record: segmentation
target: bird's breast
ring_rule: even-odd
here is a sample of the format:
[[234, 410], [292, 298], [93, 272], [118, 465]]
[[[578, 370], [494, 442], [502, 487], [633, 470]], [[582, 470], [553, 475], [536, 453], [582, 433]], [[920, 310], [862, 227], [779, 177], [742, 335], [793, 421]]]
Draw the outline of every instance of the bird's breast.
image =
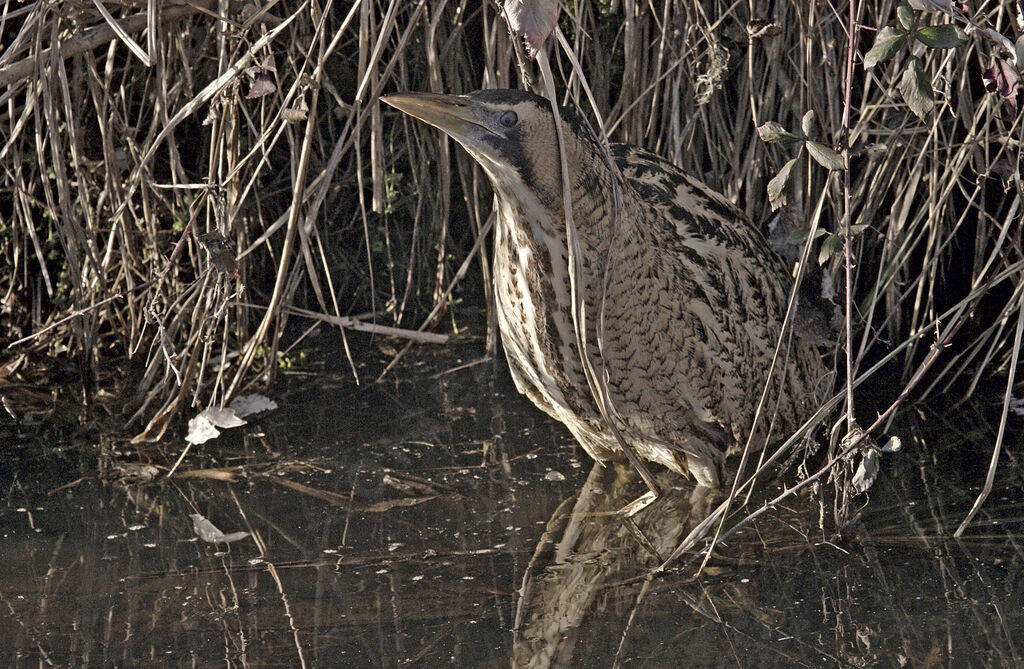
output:
[[499, 197], [494, 256], [494, 282], [498, 322], [513, 378], [518, 388], [548, 414], [566, 423], [582, 416], [596, 416], [597, 410], [592, 404], [579, 358], [572, 319], [567, 251], [560, 217], [556, 218], [535, 202], [512, 202]]

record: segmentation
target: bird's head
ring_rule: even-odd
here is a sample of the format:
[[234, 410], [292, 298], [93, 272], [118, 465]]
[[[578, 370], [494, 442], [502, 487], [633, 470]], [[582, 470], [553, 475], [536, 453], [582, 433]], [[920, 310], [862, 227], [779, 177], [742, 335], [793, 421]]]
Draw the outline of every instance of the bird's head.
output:
[[[525, 186], [545, 207], [561, 208], [559, 152], [552, 111], [548, 100], [525, 91], [509, 90], [485, 90], [462, 95], [444, 95], [428, 93], [405, 93], [381, 97], [382, 101], [443, 131], [458, 142], [482, 165], [496, 189], [508, 197], [517, 197]], [[582, 151], [593, 152], [598, 147], [589, 128], [568, 110], [560, 110], [571, 176], [579, 166]]]

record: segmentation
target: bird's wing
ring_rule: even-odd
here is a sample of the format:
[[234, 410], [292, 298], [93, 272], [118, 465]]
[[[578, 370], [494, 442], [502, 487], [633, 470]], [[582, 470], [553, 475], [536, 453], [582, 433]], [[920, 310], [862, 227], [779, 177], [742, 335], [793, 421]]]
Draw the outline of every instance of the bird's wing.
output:
[[627, 186], [637, 195], [631, 202], [639, 211], [633, 240], [624, 240], [622, 253], [635, 257], [618, 267], [639, 268], [632, 290], [656, 296], [656, 304], [622, 319], [640, 319], [632, 328], [647, 333], [654, 344], [646, 362], [647, 405], [660, 405], [665, 412], [678, 411], [680, 425], [695, 419], [713, 432], [717, 425], [738, 441], [745, 439], [774, 351], [788, 295], [789, 277], [782, 263], [759, 232], [738, 208], [713, 190], [656, 155], [631, 146], [614, 145], [613, 154]]

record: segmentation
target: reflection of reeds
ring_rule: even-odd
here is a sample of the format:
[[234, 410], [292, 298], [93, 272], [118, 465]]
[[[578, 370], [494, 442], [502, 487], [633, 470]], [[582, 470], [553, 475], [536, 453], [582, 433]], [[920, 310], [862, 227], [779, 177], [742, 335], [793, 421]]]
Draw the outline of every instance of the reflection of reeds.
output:
[[[173, 418], [192, 403], [219, 403], [254, 378], [269, 378], [306, 332], [285, 330], [290, 317], [309, 317], [345, 330], [383, 328], [397, 336], [459, 318], [454, 292], [476, 258], [480, 283], [489, 285], [489, 263], [482, 242], [491, 201], [486, 181], [470, 158], [432, 131], [382, 110], [375, 99], [383, 91], [455, 91], [520, 85], [520, 62], [494, 3], [379, 0], [338, 4], [323, 18], [288, 2], [219, 19], [212, 1], [165, 7], [155, 16], [133, 8], [105, 17], [92, 4], [36, 3], [7, 14], [0, 64], [0, 155], [6, 204], [0, 206], [6, 284], [1, 307], [16, 349], [71, 350], [87, 372], [128, 352], [146, 360], [129, 412], [139, 439], [158, 439]], [[858, 377], [890, 353], [894, 398], [914, 380], [911, 400], [953, 389], [968, 394], [991, 372], [1012, 372], [1021, 336], [1019, 144], [1009, 104], [982, 91], [981, 71], [1000, 54], [992, 41], [977, 33], [956, 50], [923, 49], [919, 54], [936, 91], [936, 105], [927, 122], [908, 112], [897, 91], [906, 53], [866, 71], [856, 57], [851, 94], [849, 200], [856, 237], [852, 246], [852, 371]], [[842, 145], [847, 20], [823, 4], [792, 1], [773, 4], [772, 16], [747, 16], [747, 4], [718, 2], [605, 3], [581, 0], [560, 21], [614, 141], [635, 142], [664, 155], [738, 202], [755, 221], [769, 218], [765, 185], [791, 156], [758, 140], [755, 127], [771, 120], [794, 132], [812, 109], [822, 143]], [[844, 209], [842, 182], [806, 160], [796, 162], [790, 209], [794, 238], [813, 224], [838, 236]], [[559, 96], [580, 101], [583, 86], [562, 49], [549, 51]], [[896, 24], [892, 2], [860, 2], [857, 23], [874, 29]], [[1013, 27], [1012, 3], [986, 2], [972, 19], [983, 27]], [[842, 286], [843, 254], [821, 254], [827, 272]], [[213, 264], [198, 237], [211, 231], [222, 235]], [[939, 12], [919, 12], [922, 25], [952, 21]], [[530, 61], [522, 73], [537, 79]], [[864, 32], [860, 54], [873, 39]]]
[[[595, 469], [577, 496], [566, 499], [551, 518], [524, 575], [517, 602], [513, 667], [588, 666], [600, 657], [606, 666], [626, 666], [640, 658], [682, 658], [695, 666], [728, 664], [787, 667], [822, 661], [839, 666], [859, 666], [900, 655], [961, 663], [985, 656], [987, 665], [1012, 667], [1020, 663], [1018, 626], [1006, 621], [1019, 618], [1012, 563], [1019, 558], [1020, 500], [1012, 499], [986, 507], [985, 521], [1000, 520], [988, 529], [974, 528], [963, 540], [950, 537], [974, 497], [976, 487], [971, 477], [904, 462], [896, 467], [905, 474], [888, 478], [873, 491], [879, 500], [847, 525], [844, 538], [822, 534], [816, 515], [800, 502], [754, 521], [725, 541], [703, 573], [678, 569], [653, 575], [651, 557], [634, 544], [612, 511], [633, 494], [624, 483], [630, 478]], [[680, 518], [697, 521], [677, 488], [637, 516], [641, 526], [659, 550], [678, 541], [685, 528]], [[929, 444], [923, 460], [959, 457], [958, 450], [968, 445], [968, 431], [955, 427], [948, 436], [937, 420], [925, 427], [913, 419], [898, 424], [915, 444]], [[1015, 462], [1000, 472], [1004, 485], [1019, 473]], [[996, 427], [983, 424], [980, 429], [992, 437]]]

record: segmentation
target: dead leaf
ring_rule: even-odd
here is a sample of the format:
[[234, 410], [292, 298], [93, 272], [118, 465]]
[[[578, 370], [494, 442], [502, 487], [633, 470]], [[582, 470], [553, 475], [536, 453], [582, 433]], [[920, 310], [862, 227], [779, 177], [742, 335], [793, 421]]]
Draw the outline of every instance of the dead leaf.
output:
[[231, 407], [209, 407], [190, 420], [188, 424], [188, 432], [185, 439], [188, 443], [196, 445], [204, 443], [219, 436], [220, 432], [217, 428], [223, 428], [227, 429], [237, 427], [247, 423], [237, 416], [236, 412]]
[[868, 450], [863, 455], [860, 463], [853, 477], [851, 482], [857, 493], [864, 493], [872, 486], [877, 476], [879, 469], [879, 456], [877, 452], [873, 450]]
[[531, 58], [535, 57], [554, 28], [558, 17], [559, 3], [555, 0], [507, 0], [504, 4], [504, 9], [510, 28], [523, 38], [526, 43], [528, 53]]
[[225, 482], [235, 482], [237, 473], [241, 471], [242, 467], [226, 467], [220, 468], [197, 469], [181, 471], [175, 473], [175, 478], [198, 478], [222, 481]]
[[394, 476], [390, 474], [385, 474], [382, 480], [384, 484], [403, 492], [416, 492], [427, 495], [438, 495], [439, 491], [431, 485]]
[[215, 231], [201, 235], [198, 239], [208, 253], [210, 262], [219, 272], [231, 275], [237, 274], [237, 263], [234, 244], [223, 235]]
[[363, 508], [363, 512], [383, 512], [395, 508], [417, 505], [429, 501], [439, 498], [434, 494], [433, 496], [413, 497], [390, 500], [386, 500], [372, 504]]
[[1017, 101], [1017, 95], [1019, 86], [1020, 76], [1009, 61], [1003, 58], [997, 57], [990, 68], [984, 71], [982, 75], [985, 81], [986, 89], [990, 92], [996, 93], [1006, 101], [1010, 108], [1012, 116], [1016, 116], [1018, 108]]
[[249, 536], [249, 532], [243, 531], [226, 534], [219, 529], [210, 521], [200, 514], [190, 514], [193, 524], [193, 530], [201, 540], [208, 543], [219, 544], [223, 543], [226, 544], [234, 542]]
[[364, 506], [350, 501], [349, 497], [328, 491], [318, 489], [280, 477], [273, 476], [267, 478], [272, 482], [322, 500], [332, 504], [363, 512], [384, 512], [393, 508], [417, 505], [441, 497], [438, 495], [434, 495], [387, 500]]
[[767, 20], [759, 18], [752, 18], [746, 27], [749, 38], [754, 39], [773, 37], [777, 36], [782, 33], [782, 28], [778, 25]]
[[252, 84], [246, 98], [251, 99], [262, 97], [272, 94], [276, 91], [276, 83], [271, 75], [265, 72], [261, 72], [254, 75]]
[[251, 394], [236, 396], [229, 404], [230, 409], [234, 411], [238, 418], [246, 418], [255, 414], [275, 410], [278, 406], [274, 401], [261, 394], [255, 393]]

